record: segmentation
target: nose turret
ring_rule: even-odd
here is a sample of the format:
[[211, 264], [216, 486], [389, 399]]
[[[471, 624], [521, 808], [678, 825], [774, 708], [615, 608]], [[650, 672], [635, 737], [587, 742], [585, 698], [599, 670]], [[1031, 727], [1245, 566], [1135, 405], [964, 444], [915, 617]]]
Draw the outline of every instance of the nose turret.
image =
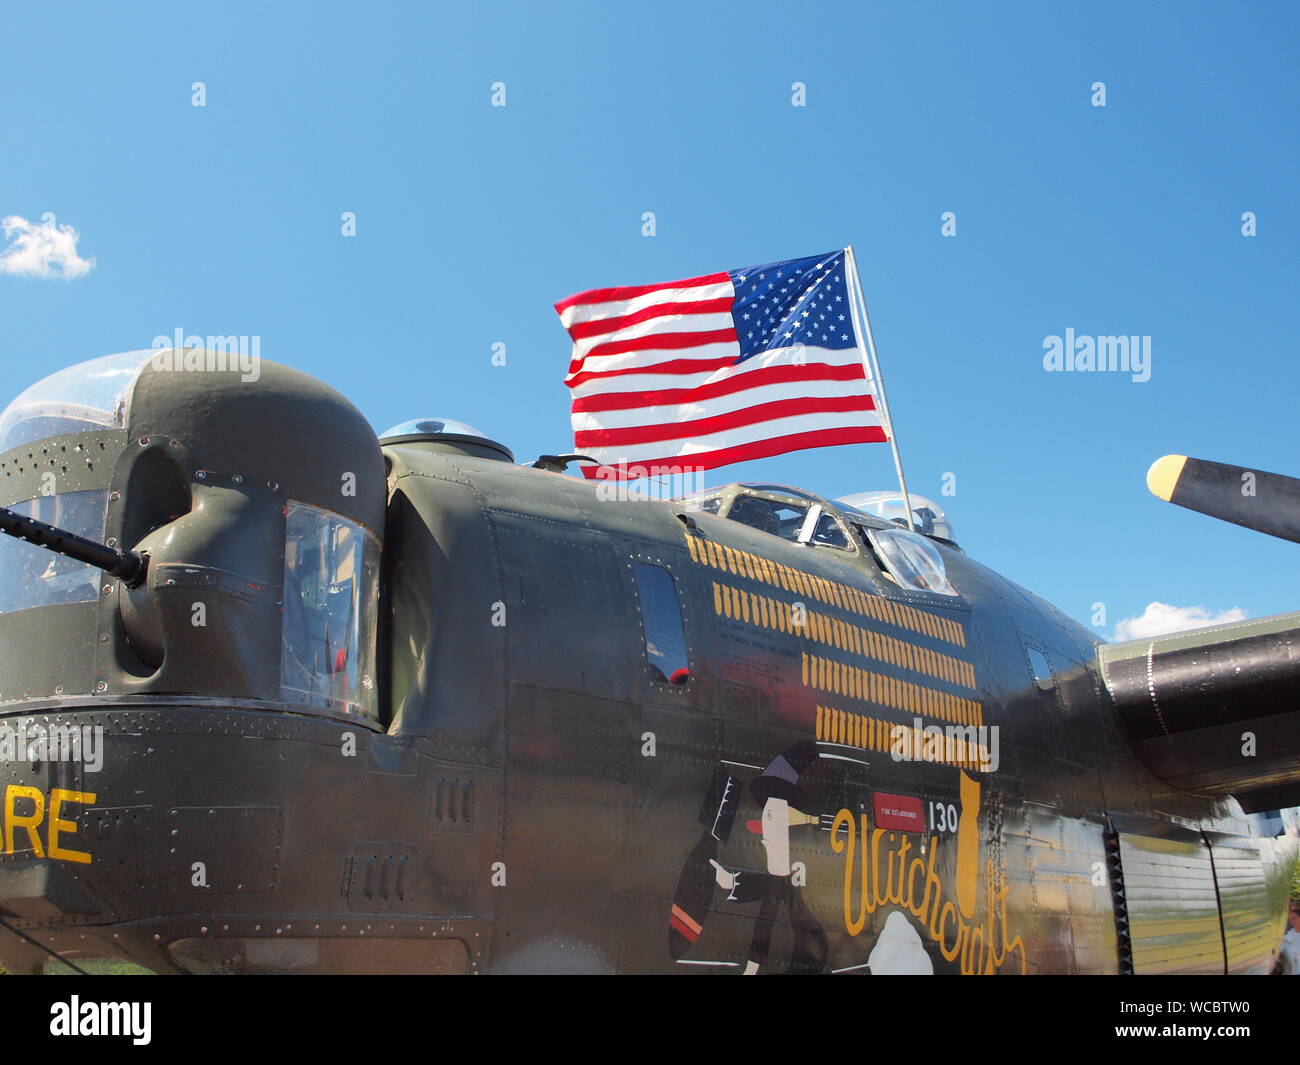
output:
[[[225, 352], [141, 351], [97, 359], [55, 374], [24, 391], [0, 416], [0, 504], [13, 511], [13, 532], [29, 542], [4, 541], [0, 556], [0, 706], [37, 699], [166, 694], [252, 699], [352, 714], [377, 715], [374, 652], [378, 572], [386, 490], [380, 446], [367, 421], [343, 396], [306, 374], [259, 359], [252, 365]], [[81, 553], [47, 542], [57, 556], [34, 545], [60, 533], [72, 534]], [[55, 532], [38, 533], [37, 521]]]

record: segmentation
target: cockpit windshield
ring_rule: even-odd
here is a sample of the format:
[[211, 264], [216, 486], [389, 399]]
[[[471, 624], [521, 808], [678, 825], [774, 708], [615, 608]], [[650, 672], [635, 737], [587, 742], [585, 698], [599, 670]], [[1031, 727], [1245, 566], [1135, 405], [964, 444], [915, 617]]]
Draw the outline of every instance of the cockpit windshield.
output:
[[685, 510], [702, 512], [710, 514], [717, 514], [719, 510], [726, 491], [726, 488], [718, 487], [679, 497], [676, 502]]
[[686, 510], [718, 515], [791, 542], [833, 547], [852, 552], [854, 548], [840, 521], [822, 500], [800, 490], [778, 485], [739, 483], [679, 498], [678, 502]]
[[797, 541], [807, 514], [807, 507], [801, 504], [769, 499], [757, 496], [741, 495], [734, 500], [726, 516], [730, 519], [790, 541]]

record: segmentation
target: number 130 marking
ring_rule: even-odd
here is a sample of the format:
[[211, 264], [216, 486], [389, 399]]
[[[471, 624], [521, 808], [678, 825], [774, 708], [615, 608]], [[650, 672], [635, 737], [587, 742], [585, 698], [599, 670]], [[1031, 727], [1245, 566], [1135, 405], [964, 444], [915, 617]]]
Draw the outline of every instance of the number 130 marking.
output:
[[940, 832], [954, 832], [957, 828], [957, 812], [954, 804], [950, 803], [934, 802], [933, 800], [929, 802], [929, 822], [934, 830]]

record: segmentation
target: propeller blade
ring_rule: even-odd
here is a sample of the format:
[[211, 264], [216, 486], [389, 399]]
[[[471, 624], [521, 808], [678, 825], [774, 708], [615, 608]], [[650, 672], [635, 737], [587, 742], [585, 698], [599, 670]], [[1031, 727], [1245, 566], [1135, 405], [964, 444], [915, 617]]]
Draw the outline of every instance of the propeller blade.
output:
[[1300, 479], [1178, 455], [1168, 455], [1154, 461], [1147, 474], [1147, 486], [1152, 493], [1165, 501], [1279, 538], [1300, 542]]

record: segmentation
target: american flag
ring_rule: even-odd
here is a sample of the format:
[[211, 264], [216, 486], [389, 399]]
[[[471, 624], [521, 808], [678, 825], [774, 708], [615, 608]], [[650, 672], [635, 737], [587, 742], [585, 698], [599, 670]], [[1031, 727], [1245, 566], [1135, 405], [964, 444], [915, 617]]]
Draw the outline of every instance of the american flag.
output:
[[864, 368], [847, 279], [845, 250], [659, 284], [590, 290], [554, 305], [574, 343], [566, 384], [571, 391], [575, 451], [594, 457], [606, 470], [584, 466], [584, 475], [629, 477], [711, 468], [808, 448], [888, 440], [874, 402], [874, 387]]

